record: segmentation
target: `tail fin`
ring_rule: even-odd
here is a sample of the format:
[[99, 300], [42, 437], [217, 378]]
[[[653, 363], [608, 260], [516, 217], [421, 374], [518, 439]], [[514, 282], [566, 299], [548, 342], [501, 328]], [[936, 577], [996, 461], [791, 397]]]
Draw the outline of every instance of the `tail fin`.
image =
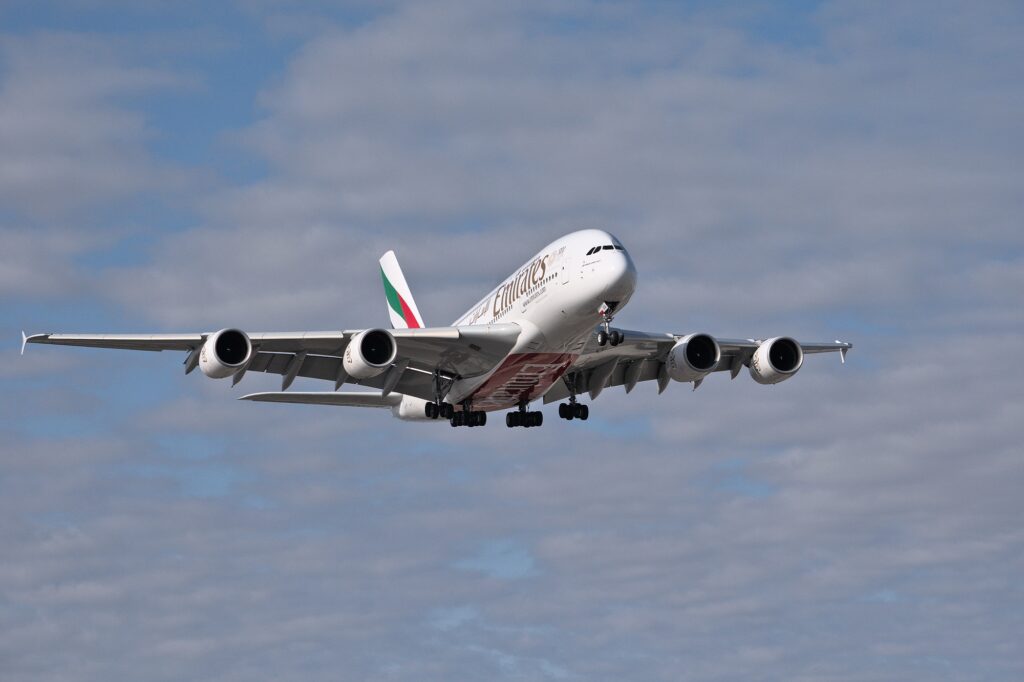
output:
[[421, 328], [425, 326], [419, 312], [397, 260], [394, 251], [389, 251], [380, 258], [381, 271], [392, 327], [396, 329], [413, 328]]

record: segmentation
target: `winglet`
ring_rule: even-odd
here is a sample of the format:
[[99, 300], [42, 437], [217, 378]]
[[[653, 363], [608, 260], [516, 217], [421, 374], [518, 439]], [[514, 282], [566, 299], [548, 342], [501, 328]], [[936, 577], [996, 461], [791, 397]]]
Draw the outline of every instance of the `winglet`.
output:
[[842, 364], [845, 364], [847, 354], [851, 346], [840, 341], [841, 340], [836, 339], [836, 344], [843, 344], [843, 346], [839, 349], [841, 361]]
[[404, 276], [396, 258], [394, 251], [389, 251], [380, 258], [381, 273], [387, 301], [389, 315], [394, 329], [417, 328], [421, 328], [425, 326]]
[[21, 334], [22, 339], [21, 344], [21, 355], [24, 355], [25, 350], [27, 342], [27, 337], [24, 331], [22, 329]]

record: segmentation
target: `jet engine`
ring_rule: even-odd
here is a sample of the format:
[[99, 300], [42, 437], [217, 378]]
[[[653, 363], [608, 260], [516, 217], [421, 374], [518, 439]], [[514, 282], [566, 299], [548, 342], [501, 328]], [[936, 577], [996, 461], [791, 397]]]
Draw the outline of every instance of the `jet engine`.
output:
[[803, 357], [803, 352], [798, 342], [788, 337], [776, 337], [763, 342], [754, 353], [749, 364], [749, 370], [752, 377], [757, 383], [766, 385], [779, 383], [793, 376], [802, 367]]
[[666, 363], [668, 374], [673, 380], [684, 382], [690, 382], [702, 379], [708, 374], [715, 369], [721, 358], [721, 351], [716, 339], [706, 334], [690, 334], [679, 340], [669, 352]]
[[203, 373], [208, 377], [218, 379], [229, 377], [247, 365], [251, 358], [253, 350], [250, 340], [244, 332], [236, 329], [223, 329], [209, 336], [202, 347], [199, 360], [199, 365]]
[[357, 379], [367, 379], [383, 373], [391, 364], [394, 360], [397, 352], [397, 345], [391, 333], [382, 329], [369, 329], [358, 333], [349, 343], [346, 348], [343, 360], [344, 368], [348, 375]]

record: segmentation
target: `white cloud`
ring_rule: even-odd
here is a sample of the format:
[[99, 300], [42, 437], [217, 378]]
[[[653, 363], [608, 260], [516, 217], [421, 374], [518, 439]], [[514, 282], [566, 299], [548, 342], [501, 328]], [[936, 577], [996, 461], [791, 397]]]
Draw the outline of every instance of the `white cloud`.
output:
[[[501, 678], [794, 679], [1019, 679], [1016, 567], [1021, 565], [1020, 373], [1012, 359], [1020, 330], [1019, 132], [1019, 14], [1012, 6], [915, 8], [830, 4], [814, 15], [821, 41], [797, 48], [750, 36], [741, 14], [656, 15], [616, 6], [560, 5], [555, 9], [415, 3], [351, 28], [316, 31], [263, 94], [264, 119], [240, 136], [270, 169], [260, 182], [201, 195], [202, 224], [156, 241], [149, 262], [97, 272], [102, 293], [134, 316], [173, 326], [348, 327], [384, 319], [375, 258], [395, 246], [428, 321], [442, 323], [548, 239], [581, 223], [606, 225], [622, 237], [641, 267], [641, 287], [622, 324], [739, 335], [780, 331], [825, 337], [849, 331], [857, 346], [845, 368], [834, 358], [811, 358], [795, 380], [772, 388], [714, 376], [695, 393], [678, 384], [657, 398], [651, 385], [603, 393], [587, 423], [554, 421], [526, 432], [395, 423], [385, 413], [234, 403], [230, 398], [276, 379], [250, 376], [235, 390], [194, 375], [161, 383], [167, 360], [69, 370], [69, 391], [38, 385], [8, 393], [0, 487], [0, 601], [0, 658], [16, 676], [110, 678], [206, 678], [401, 679]], [[9, 231], [25, 262], [52, 269], [89, 239], [35, 243]], [[118, 381], [155, 383], [168, 396], [155, 404], [124, 404]], [[187, 479], [232, 474], [229, 495], [190, 496]], [[167, 444], [181, 433], [219, 439], [202, 460]], [[490, 564], [504, 560], [536, 567], [527, 580], [506, 580]], [[20, 282], [29, 266], [7, 259], [2, 282]], [[84, 416], [102, 429], [66, 438]], [[80, 282], [57, 277], [54, 295]]]
[[126, 65], [102, 39], [66, 34], [40, 34], [29, 37], [5, 37], [0, 44], [3, 56], [3, 78], [0, 82], [0, 145], [5, 150], [0, 163], [0, 197], [7, 207], [34, 217], [60, 215], [76, 209], [162, 187], [181, 180], [168, 169], [159, 167], [146, 150], [148, 131], [142, 115], [118, 104], [118, 98], [149, 90], [182, 86], [183, 80], [171, 73], [146, 67]]

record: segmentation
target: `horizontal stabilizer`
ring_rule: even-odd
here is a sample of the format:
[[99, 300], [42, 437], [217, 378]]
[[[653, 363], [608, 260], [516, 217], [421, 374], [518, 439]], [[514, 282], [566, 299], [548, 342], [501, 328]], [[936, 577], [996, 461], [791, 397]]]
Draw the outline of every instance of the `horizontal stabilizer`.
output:
[[266, 402], [344, 406], [391, 408], [401, 403], [402, 395], [397, 393], [392, 393], [386, 396], [376, 392], [264, 392], [250, 394], [240, 397], [239, 400]]

